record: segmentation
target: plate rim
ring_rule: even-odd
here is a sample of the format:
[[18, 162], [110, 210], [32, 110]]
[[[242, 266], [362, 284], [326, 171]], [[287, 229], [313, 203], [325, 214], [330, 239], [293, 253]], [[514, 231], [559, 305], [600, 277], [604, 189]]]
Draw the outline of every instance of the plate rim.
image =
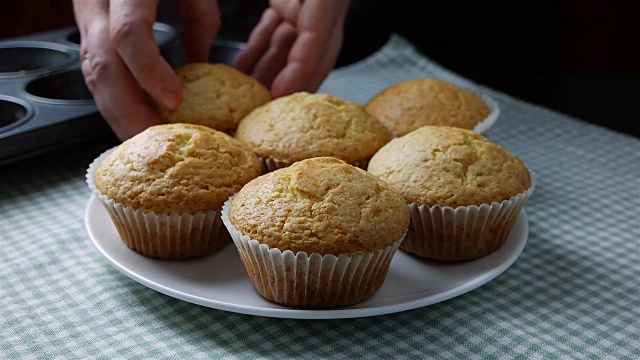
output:
[[[168, 296], [184, 301], [206, 307], [241, 314], [277, 318], [318, 320], [341, 319], [377, 316], [407, 311], [439, 303], [472, 291], [494, 279], [507, 270], [519, 257], [525, 248], [528, 239], [529, 227], [528, 220], [524, 207], [516, 219], [515, 225], [522, 227], [520, 238], [516, 247], [506, 260], [490, 271], [460, 285], [442, 292], [422, 298], [394, 304], [389, 304], [367, 308], [355, 308], [349, 307], [334, 309], [265, 308], [231, 303], [201, 297], [170, 288], [130, 270], [103, 247], [98, 241], [93, 228], [91, 211], [94, 207], [102, 205], [94, 194], [91, 194], [85, 208], [84, 217], [85, 228], [94, 246], [103, 257], [121, 273], [144, 286]], [[261, 296], [256, 292], [256, 296]]]

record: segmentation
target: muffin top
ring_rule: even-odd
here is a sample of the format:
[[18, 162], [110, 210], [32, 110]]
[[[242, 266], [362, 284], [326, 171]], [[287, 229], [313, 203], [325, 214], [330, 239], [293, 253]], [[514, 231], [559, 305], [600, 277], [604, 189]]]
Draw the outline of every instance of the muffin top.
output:
[[490, 114], [489, 109], [479, 96], [468, 90], [443, 80], [418, 78], [398, 83], [387, 88], [374, 96], [365, 106], [366, 110], [378, 118], [390, 131], [395, 136], [401, 136], [424, 125], [443, 125], [471, 129]]
[[414, 202], [420, 205], [457, 207], [504, 201], [527, 190], [531, 185], [531, 179], [529, 171], [519, 159], [502, 147], [482, 136], [470, 130], [446, 126], [424, 126], [402, 137], [392, 140], [373, 156], [368, 166], [368, 171], [382, 179], [401, 192], [409, 203]]
[[240, 122], [235, 136], [246, 143], [261, 157], [275, 160], [290, 164], [297, 161], [313, 157], [325, 156], [338, 158], [350, 163], [369, 159], [380, 147], [389, 141], [391, 137], [385, 126], [359, 104], [341, 99], [328, 94], [299, 92], [273, 100], [253, 111]]
[[263, 84], [233, 67], [223, 64], [201, 63], [192, 63], [175, 70], [183, 86], [183, 101], [177, 110], [171, 110], [159, 105], [159, 111], [162, 118], [168, 123], [191, 123], [208, 126], [215, 129], [227, 132], [233, 132], [242, 118], [257, 107], [271, 100], [271, 95], [269, 91]]
[[225, 201], [245, 184], [261, 173], [261, 166], [255, 154], [245, 145], [227, 134], [207, 127], [190, 124], [164, 124], [151, 127], [124, 142], [106, 157], [99, 166], [95, 178], [95, 183], [98, 190], [111, 199], [126, 206], [162, 214], [174, 212], [183, 213], [193, 213], [219, 209]]
[[408, 207], [401, 194], [376, 177], [339, 159], [328, 157], [318, 157], [297, 162], [289, 166], [261, 176], [248, 183], [233, 199], [229, 219], [240, 232], [261, 243], [285, 251], [340, 255], [370, 252], [386, 247], [399, 239], [407, 230], [409, 223]]

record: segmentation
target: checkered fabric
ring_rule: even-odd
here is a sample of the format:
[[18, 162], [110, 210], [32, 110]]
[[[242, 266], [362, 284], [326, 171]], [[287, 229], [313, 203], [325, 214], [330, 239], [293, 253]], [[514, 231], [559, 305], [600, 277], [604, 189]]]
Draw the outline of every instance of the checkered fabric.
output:
[[537, 189], [526, 206], [530, 227], [529, 239], [523, 253], [507, 271], [475, 291], [431, 306], [383, 316], [337, 320], [294, 320], [243, 315], [199, 306], [158, 293], [122, 275], [93, 247], [84, 226], [84, 210], [90, 194], [83, 177], [88, 163], [111, 144], [92, 143], [51, 153], [0, 168], [0, 359], [32, 358], [45, 359], [188, 359], [218, 358], [233, 359], [299, 358], [490, 359], [640, 359], [640, 140], [580, 121], [475, 84], [439, 66], [417, 52], [406, 40], [396, 35], [379, 52], [356, 64], [333, 72], [320, 90], [363, 103], [384, 87], [413, 77], [438, 77], [488, 94], [498, 101], [503, 112], [488, 137], [520, 157], [537, 175]]

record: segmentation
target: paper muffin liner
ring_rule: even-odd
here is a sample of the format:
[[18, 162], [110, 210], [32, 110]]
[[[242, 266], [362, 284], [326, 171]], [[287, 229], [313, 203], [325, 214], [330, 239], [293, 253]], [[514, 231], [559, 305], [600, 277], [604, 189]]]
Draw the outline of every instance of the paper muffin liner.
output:
[[367, 253], [334, 256], [330, 254], [325, 255], [287, 250], [283, 251], [258, 242], [238, 231], [229, 219], [233, 196], [222, 206], [222, 219], [231, 236], [252, 284], [258, 293], [266, 299], [285, 306], [307, 308], [331, 308], [352, 305], [363, 301], [374, 295], [383, 284], [393, 257], [406, 234], [389, 246]]
[[[262, 167], [262, 173], [264, 174], [283, 168], [287, 167], [292, 164], [286, 162], [280, 161], [268, 158], [258, 157]], [[365, 160], [357, 161], [349, 163], [352, 165], [360, 168], [366, 170], [369, 160]]]
[[400, 246], [401, 250], [421, 257], [438, 260], [456, 261], [477, 259], [488, 255], [496, 251], [506, 242], [519, 214], [535, 189], [535, 179], [532, 178], [532, 186], [525, 191], [499, 203], [454, 207], [429, 206], [409, 203], [411, 218], [407, 236]]
[[91, 163], [86, 174], [86, 181], [92, 192], [107, 210], [123, 242], [132, 250], [145, 256], [163, 259], [183, 259], [207, 255], [219, 250], [231, 243], [231, 239], [221, 220], [220, 211], [211, 210], [207, 212], [158, 214], [154, 212], [148, 212], [118, 203], [101, 193], [95, 185], [94, 179], [99, 165], [109, 153], [117, 148], [115, 147], [104, 152]]
[[499, 116], [501, 111], [497, 101], [485, 94], [477, 94], [482, 100], [489, 109], [489, 113], [487, 117], [483, 120], [476, 124], [472, 130], [476, 133], [484, 136], [488, 135], [489, 131], [495, 124]]

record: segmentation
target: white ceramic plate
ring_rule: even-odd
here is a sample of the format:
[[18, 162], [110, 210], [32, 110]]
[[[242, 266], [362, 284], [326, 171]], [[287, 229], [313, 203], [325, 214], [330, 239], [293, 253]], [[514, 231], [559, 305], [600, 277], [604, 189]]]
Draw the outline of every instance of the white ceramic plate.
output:
[[99, 201], [92, 195], [87, 204], [85, 215], [85, 224], [94, 245], [118, 270], [139, 283], [164, 294], [189, 302], [212, 308], [239, 313], [270, 317], [308, 319], [331, 319], [365, 317], [399, 312], [426, 306], [447, 300], [480, 287], [506, 270], [517, 258], [524, 248], [528, 234], [528, 223], [524, 209], [520, 214], [506, 243], [496, 252], [478, 260], [463, 262], [434, 262], [409, 255], [399, 250], [392, 260], [385, 283], [374, 296], [363, 302], [352, 306], [327, 310], [310, 310], [287, 308], [268, 301], [260, 296], [251, 285], [235, 247], [232, 243], [221, 251], [206, 257], [183, 261], [164, 261], [145, 257], [134, 252], [124, 245], [107, 212]]

